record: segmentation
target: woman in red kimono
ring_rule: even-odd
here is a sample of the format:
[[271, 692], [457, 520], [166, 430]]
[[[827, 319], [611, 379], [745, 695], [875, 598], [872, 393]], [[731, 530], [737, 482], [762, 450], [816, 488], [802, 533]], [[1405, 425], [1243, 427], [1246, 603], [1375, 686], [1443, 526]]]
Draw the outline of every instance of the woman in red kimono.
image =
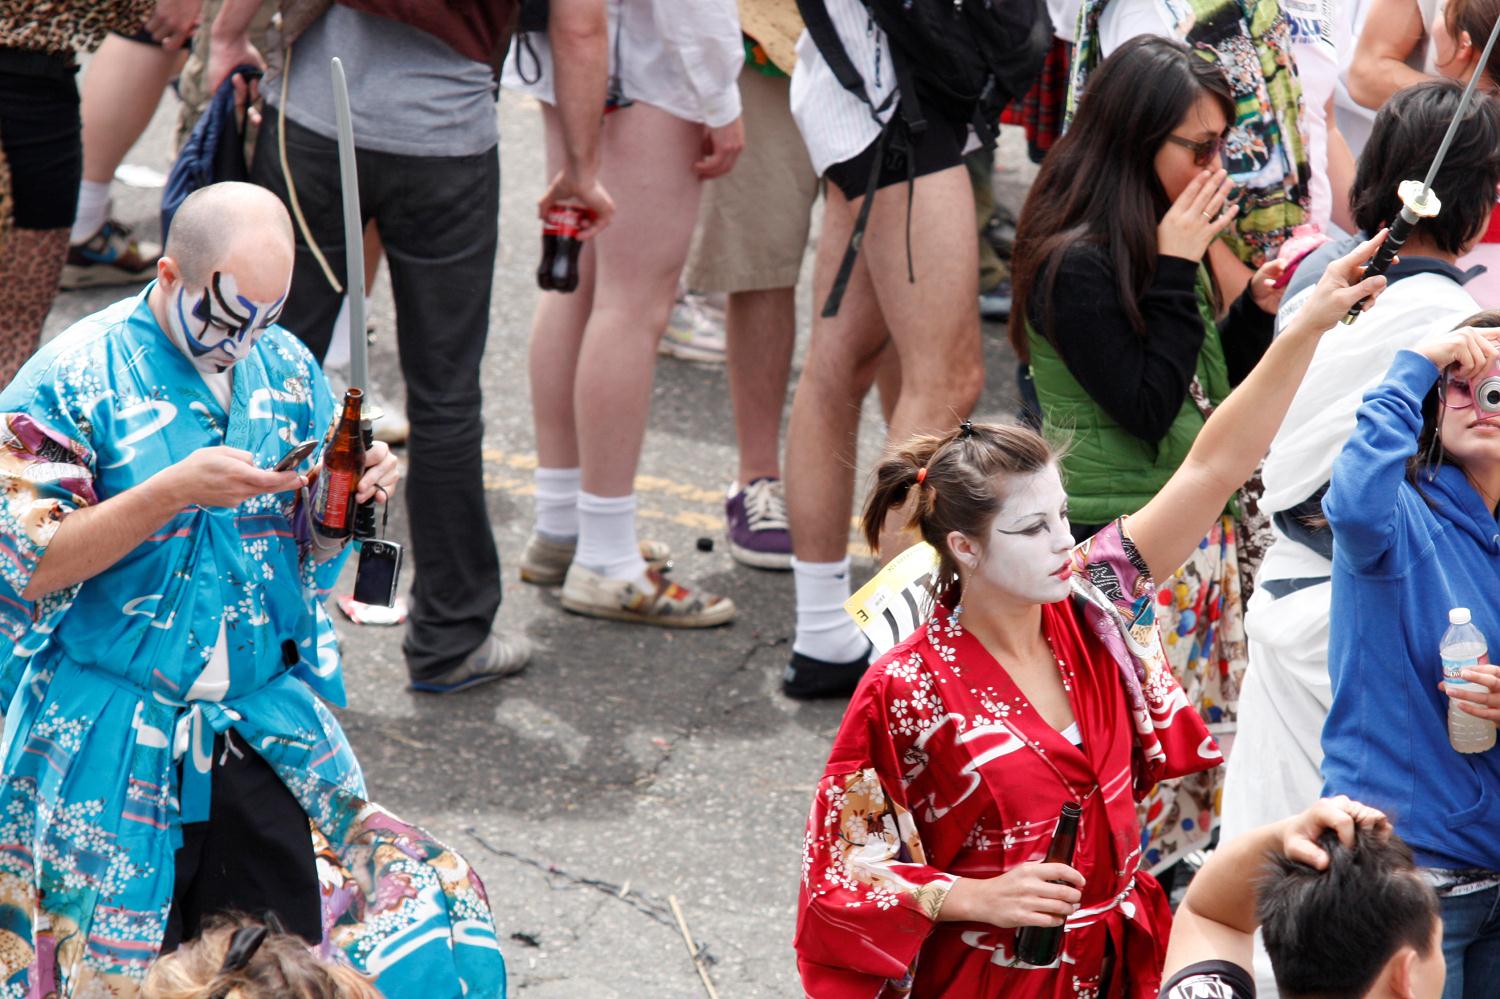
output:
[[[1383, 278], [1360, 279], [1360, 268], [1382, 237], [1378, 236], [1329, 267], [1309, 302], [1270, 347], [1261, 362], [1206, 423], [1184, 464], [1146, 507], [1074, 547], [1054, 453], [1040, 437], [1023, 428], [966, 425], [945, 437], [916, 438], [882, 463], [863, 524], [873, 545], [887, 516], [911, 500], [914, 527], [939, 554], [941, 589], [928, 622], [871, 667], [850, 703], [816, 794], [806, 833], [796, 944], [803, 987], [815, 999], [891, 996], [1080, 999], [1155, 999], [1170, 923], [1166, 897], [1158, 882], [1140, 867], [1142, 835], [1135, 803], [1161, 780], [1213, 768], [1223, 757], [1167, 666], [1153, 616], [1154, 577], [1167, 577], [1187, 558], [1266, 451], [1322, 335], [1357, 301], [1383, 288]], [[1066, 925], [1060, 960], [1040, 969], [1015, 960], [1016, 927]], [[1042, 863], [1064, 802], [1078, 802], [1082, 811], [1073, 865]]]

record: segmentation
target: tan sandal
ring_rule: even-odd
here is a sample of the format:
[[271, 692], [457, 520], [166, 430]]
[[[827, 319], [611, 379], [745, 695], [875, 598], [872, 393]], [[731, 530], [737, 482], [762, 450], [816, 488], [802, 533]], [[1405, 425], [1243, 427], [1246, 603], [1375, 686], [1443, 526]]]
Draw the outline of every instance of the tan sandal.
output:
[[668, 580], [657, 569], [648, 569], [644, 576], [636, 580], [619, 580], [609, 578], [575, 564], [567, 572], [561, 596], [561, 604], [565, 609], [582, 615], [612, 620], [675, 628], [709, 628], [729, 623], [737, 613], [731, 599], [695, 590]]

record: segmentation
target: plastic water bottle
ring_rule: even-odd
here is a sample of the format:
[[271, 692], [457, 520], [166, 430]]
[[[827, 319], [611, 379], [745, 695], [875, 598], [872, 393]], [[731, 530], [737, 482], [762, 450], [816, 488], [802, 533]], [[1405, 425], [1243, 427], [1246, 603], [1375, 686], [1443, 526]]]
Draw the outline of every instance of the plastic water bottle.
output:
[[[1441, 639], [1440, 650], [1445, 683], [1453, 687], [1481, 692], [1486, 690], [1482, 685], [1463, 680], [1459, 674], [1462, 669], [1488, 663], [1486, 639], [1480, 630], [1472, 624], [1470, 610], [1460, 607], [1449, 611], [1450, 626]], [[1496, 727], [1494, 723], [1461, 711], [1457, 702], [1450, 699], [1448, 721], [1450, 743], [1457, 752], [1476, 753], [1491, 749], [1496, 743]]]

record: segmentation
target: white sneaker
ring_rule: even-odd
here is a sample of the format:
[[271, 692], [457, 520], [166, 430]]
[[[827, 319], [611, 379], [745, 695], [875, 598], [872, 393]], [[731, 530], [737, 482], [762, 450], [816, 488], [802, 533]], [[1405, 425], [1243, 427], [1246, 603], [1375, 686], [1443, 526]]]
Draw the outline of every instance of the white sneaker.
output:
[[665, 332], [658, 346], [659, 353], [683, 360], [705, 363], [725, 363], [727, 344], [722, 320], [716, 322], [698, 296], [687, 294], [679, 298], [673, 309]]

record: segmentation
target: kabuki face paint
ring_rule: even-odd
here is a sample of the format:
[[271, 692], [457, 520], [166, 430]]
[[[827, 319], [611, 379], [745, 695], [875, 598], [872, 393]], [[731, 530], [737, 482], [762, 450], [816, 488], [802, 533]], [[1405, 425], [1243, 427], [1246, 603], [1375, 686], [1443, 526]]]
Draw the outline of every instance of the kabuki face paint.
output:
[[1033, 473], [1007, 476], [1004, 488], [1006, 497], [980, 547], [971, 547], [969, 554], [959, 552], [960, 559], [971, 571], [971, 579], [1017, 602], [1029, 604], [1055, 603], [1068, 597], [1071, 590], [1071, 555], [1074, 545], [1067, 514], [1067, 497], [1055, 464]]
[[210, 373], [224, 372], [248, 355], [264, 330], [277, 319], [285, 302], [288, 288], [274, 301], [259, 301], [240, 294], [233, 274], [217, 271], [212, 274], [206, 287], [197, 288], [181, 283], [170, 293], [166, 309], [169, 331], [173, 338], [200, 370]]

